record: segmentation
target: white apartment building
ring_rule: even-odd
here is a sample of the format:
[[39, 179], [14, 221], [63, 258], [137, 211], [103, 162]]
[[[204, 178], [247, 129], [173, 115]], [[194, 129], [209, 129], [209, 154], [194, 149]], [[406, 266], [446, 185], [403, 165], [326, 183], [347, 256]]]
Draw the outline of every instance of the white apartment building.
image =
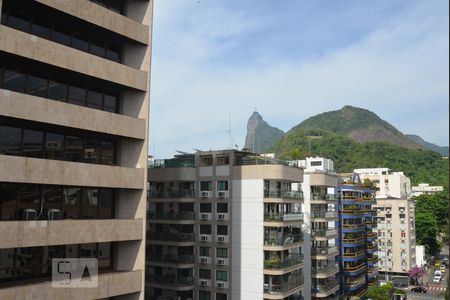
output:
[[406, 275], [411, 268], [416, 265], [415, 244], [415, 207], [414, 202], [411, 198], [411, 190], [410, 179], [401, 172], [393, 172], [387, 168], [370, 168], [366, 169], [355, 169], [354, 172], [360, 175], [361, 180], [369, 179], [375, 184], [377, 203], [373, 209], [377, 209], [378, 249], [379, 260], [378, 264], [379, 272], [390, 275]]
[[441, 192], [444, 190], [443, 186], [431, 186], [427, 183], [419, 183], [418, 186], [413, 186], [412, 189], [412, 197], [421, 196], [419, 195], [425, 194], [429, 194]]

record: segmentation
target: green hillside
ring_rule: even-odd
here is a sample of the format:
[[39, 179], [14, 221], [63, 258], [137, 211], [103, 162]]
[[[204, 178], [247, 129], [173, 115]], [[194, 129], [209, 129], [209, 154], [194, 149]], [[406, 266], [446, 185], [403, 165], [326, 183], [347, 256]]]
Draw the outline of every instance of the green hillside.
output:
[[[427, 182], [433, 185], [443, 185], [448, 187], [448, 160], [444, 160], [438, 153], [432, 151], [419, 149], [414, 150], [383, 142], [374, 142], [358, 143], [351, 139], [342, 135], [327, 130], [311, 129], [303, 129], [297, 128], [290, 131], [286, 134], [276, 143], [272, 146], [271, 150], [276, 153], [277, 157], [288, 159], [302, 159], [307, 156], [323, 156], [332, 159], [335, 163], [335, 167], [338, 172], [352, 172], [354, 168], [388, 167], [393, 170], [405, 171], [405, 175], [411, 177], [412, 184], [416, 184], [420, 182]], [[310, 133], [311, 138], [307, 137]], [[311, 153], [308, 152], [310, 147]]]

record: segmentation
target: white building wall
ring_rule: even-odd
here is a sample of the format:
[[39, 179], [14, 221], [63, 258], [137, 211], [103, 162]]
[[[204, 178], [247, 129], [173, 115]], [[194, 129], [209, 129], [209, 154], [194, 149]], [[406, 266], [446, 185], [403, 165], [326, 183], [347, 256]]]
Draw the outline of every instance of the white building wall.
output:
[[425, 255], [425, 246], [421, 245], [416, 245], [415, 249], [416, 255], [416, 265], [420, 267], [426, 264]]
[[311, 299], [311, 288], [312, 284], [311, 269], [311, 217], [310, 219], [311, 207], [310, 202], [311, 196], [311, 192], [310, 175], [304, 173], [303, 182], [301, 185], [304, 196], [304, 201], [302, 205], [302, 210], [304, 215], [303, 236], [304, 241], [302, 250], [304, 255], [304, 265], [303, 269], [304, 281], [304, 286], [302, 294], [305, 299]]
[[263, 249], [264, 241], [264, 180], [233, 180], [232, 183], [232, 251], [232, 258], [231, 291], [233, 300], [259, 300], [263, 299], [264, 278], [263, 271], [264, 253]]

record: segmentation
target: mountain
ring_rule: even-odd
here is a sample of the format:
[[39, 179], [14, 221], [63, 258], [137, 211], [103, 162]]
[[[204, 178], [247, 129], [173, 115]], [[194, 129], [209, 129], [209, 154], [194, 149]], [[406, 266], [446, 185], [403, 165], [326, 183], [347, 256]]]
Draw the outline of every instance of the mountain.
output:
[[448, 160], [442, 159], [441, 155], [433, 151], [420, 149], [410, 149], [384, 142], [371, 142], [359, 143], [348, 137], [328, 130], [320, 129], [304, 129], [299, 128], [291, 130], [282, 137], [270, 150], [275, 152], [276, 157], [287, 159], [303, 159], [307, 156], [322, 156], [334, 160], [337, 172], [351, 172], [356, 168], [363, 168], [386, 167], [395, 170], [402, 171], [411, 178], [412, 184], [416, 185], [421, 182], [427, 182], [433, 185], [443, 185], [448, 187], [448, 179], [449, 169]]
[[321, 129], [333, 132], [340, 135], [346, 136], [359, 143], [372, 142], [384, 142], [412, 149], [425, 149], [425, 147], [412, 140], [403, 134], [393, 126], [379, 117], [374, 113], [368, 110], [351, 106], [345, 106], [339, 110], [322, 113], [307, 119], [290, 130], [293, 131], [300, 129]]
[[419, 136], [410, 134], [408, 134], [404, 135], [417, 143], [417, 144], [421, 145], [427, 149], [440, 153], [443, 157], [444, 156], [448, 157], [449, 151], [449, 147], [447, 146], [440, 146], [433, 143], [430, 143], [424, 140]]
[[277, 128], [271, 126], [265, 121], [259, 113], [255, 111], [248, 120], [247, 125], [247, 133], [245, 143], [245, 148], [249, 149], [254, 152], [259, 153], [263, 153], [267, 151], [272, 145], [284, 135], [283, 131]]

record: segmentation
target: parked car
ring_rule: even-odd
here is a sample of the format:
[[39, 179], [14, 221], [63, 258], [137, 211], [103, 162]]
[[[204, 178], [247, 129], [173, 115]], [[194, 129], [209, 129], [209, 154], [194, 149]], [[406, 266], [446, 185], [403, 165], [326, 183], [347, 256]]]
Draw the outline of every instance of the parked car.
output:
[[421, 293], [427, 293], [427, 292], [426, 288], [419, 286], [415, 287], [411, 289], [412, 292]]

